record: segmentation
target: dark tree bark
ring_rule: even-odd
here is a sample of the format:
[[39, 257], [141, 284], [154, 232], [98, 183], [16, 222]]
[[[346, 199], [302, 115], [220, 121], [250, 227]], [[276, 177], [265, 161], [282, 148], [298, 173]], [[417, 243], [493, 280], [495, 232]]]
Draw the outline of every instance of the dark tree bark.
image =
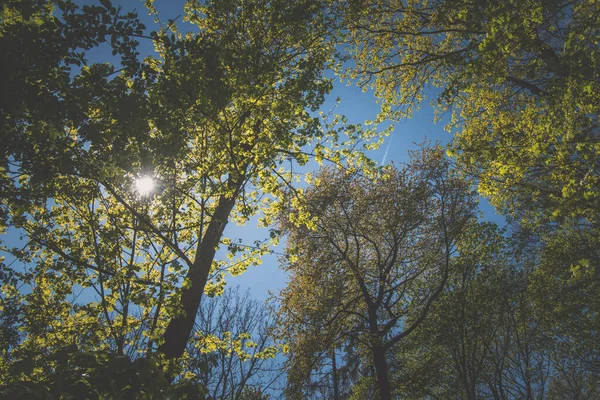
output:
[[336, 358], [335, 346], [336, 345], [332, 346], [331, 356], [332, 360], [332, 372], [333, 394], [333, 400], [338, 400], [339, 398], [339, 392], [338, 373], [337, 369]]
[[186, 276], [192, 285], [182, 290], [181, 304], [184, 314], [171, 319], [164, 334], [164, 343], [157, 349], [164, 354], [167, 359], [175, 358], [181, 356], [184, 352], [194, 325], [200, 302], [220, 240], [227, 224], [229, 216], [235, 204], [236, 199], [245, 181], [245, 174], [236, 179], [231, 178], [229, 186], [234, 190], [233, 194], [221, 197], [204, 236], [198, 246], [196, 257]]
[[380, 400], [391, 400], [391, 390], [388, 373], [388, 366], [385, 357], [386, 352], [384, 347], [380, 346], [375, 346], [372, 351], [373, 356], [373, 360], [376, 373], [378, 388], [379, 390]]

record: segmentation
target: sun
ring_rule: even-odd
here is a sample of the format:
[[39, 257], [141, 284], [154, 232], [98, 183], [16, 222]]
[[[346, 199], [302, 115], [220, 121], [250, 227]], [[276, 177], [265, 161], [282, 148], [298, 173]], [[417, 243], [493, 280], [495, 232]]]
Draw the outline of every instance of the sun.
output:
[[149, 195], [153, 190], [155, 186], [155, 184], [153, 178], [149, 177], [139, 177], [135, 182], [135, 188], [139, 195], [144, 196]]

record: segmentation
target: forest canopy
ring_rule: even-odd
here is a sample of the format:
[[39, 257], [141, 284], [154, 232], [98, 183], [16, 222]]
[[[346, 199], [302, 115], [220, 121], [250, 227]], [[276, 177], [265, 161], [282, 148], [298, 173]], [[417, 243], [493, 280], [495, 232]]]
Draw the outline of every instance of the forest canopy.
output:
[[[189, 0], [173, 19], [163, 20], [158, 2], [146, 1], [140, 13], [108, 0], [86, 5], [70, 0], [8, 0], [0, 10], [1, 87], [0, 120], [0, 398], [31, 398], [384, 399], [531, 399], [598, 398], [600, 394], [600, 126], [600, 3], [594, 0], [465, 1]], [[449, 146], [425, 143], [404, 164], [380, 165], [370, 157], [389, 133], [403, 141], [394, 124], [411, 117], [429, 97], [438, 118], [447, 121]], [[226, 287], [227, 277], [240, 275], [268, 254], [277, 254], [288, 284], [265, 305]], [[374, 123], [352, 124], [323, 105], [339, 80], [361, 87], [382, 107]], [[248, 243], [227, 233], [234, 222], [250, 233], [256, 224], [269, 232], [265, 238]], [[497, 227], [477, 208], [478, 197], [486, 199], [507, 222]]]

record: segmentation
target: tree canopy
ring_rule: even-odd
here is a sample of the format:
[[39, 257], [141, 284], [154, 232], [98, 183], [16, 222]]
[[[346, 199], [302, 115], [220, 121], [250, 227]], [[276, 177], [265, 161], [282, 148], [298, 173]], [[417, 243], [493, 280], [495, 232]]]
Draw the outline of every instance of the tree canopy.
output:
[[[287, 380], [285, 395], [291, 398], [465, 398], [594, 398], [600, 391], [598, 318], [600, 310], [600, 151], [598, 117], [600, 98], [600, 6], [595, 0], [392, 0], [380, 1], [188, 0], [177, 18], [163, 22], [152, 1], [146, 1], [144, 11], [157, 21], [148, 29], [137, 14], [107, 0], [85, 6], [70, 0], [7, 0], [0, 7], [1, 88], [0, 123], [0, 397], [75, 398], [269, 398], [272, 376]], [[448, 148], [436, 146], [415, 152], [407, 165], [378, 166], [365, 154], [382, 143], [384, 132], [379, 126], [367, 129], [322, 108], [338, 77], [362, 87], [382, 103], [376, 123], [393, 123], [412, 116], [427, 96], [453, 136]], [[275, 315], [246, 298], [239, 298], [225, 292], [226, 279], [260, 263], [283, 236], [287, 241], [280, 265], [289, 273], [289, 284], [274, 300]], [[227, 235], [228, 223], [245, 224], [252, 220], [265, 229], [265, 235], [250, 244]], [[476, 190], [508, 220], [500, 230], [476, 211]]]
[[534, 225], [577, 220], [596, 227], [598, 215], [598, 95], [600, 88], [598, 34], [598, 4], [593, 1], [458, 1], [390, 1], [358, 3], [344, 14], [349, 53], [354, 61], [344, 73], [366, 86], [372, 86], [384, 103], [383, 115], [399, 118], [408, 116], [418, 107], [428, 88], [435, 87], [433, 104], [441, 115], [449, 112], [451, 119], [447, 127], [456, 134], [450, 152], [478, 181], [478, 190], [506, 215]]
[[428, 93], [441, 118], [450, 118], [446, 128], [455, 134], [449, 151], [464, 172], [476, 179], [478, 190], [509, 220], [520, 226], [523, 241], [537, 244], [532, 247], [539, 255], [531, 281], [532, 288], [538, 295], [536, 302], [549, 313], [566, 313], [560, 331], [573, 330], [572, 319], [584, 315], [572, 334], [586, 329], [587, 323], [597, 324], [599, 226], [598, 221], [599, 157], [598, 94], [600, 90], [598, 2], [592, 1], [460, 1], [389, 1], [357, 2], [348, 10], [338, 10], [344, 18], [344, 33], [351, 62], [343, 73], [366, 87], [372, 87], [383, 103], [381, 118], [408, 118]]
[[[285, 322], [284, 333], [297, 348], [291, 361], [294, 375], [310, 374], [316, 362], [294, 365], [295, 361], [304, 362], [303, 351], [326, 355], [353, 337], [359, 345], [356, 351], [366, 351], [375, 370], [380, 399], [392, 399], [392, 389], [388, 380], [386, 353], [416, 328], [427, 316], [429, 309], [443, 290], [453, 266], [457, 238], [475, 218], [475, 198], [468, 180], [458, 177], [451, 168], [440, 147], [414, 153], [411, 163], [401, 169], [389, 167], [373, 177], [324, 170], [316, 178], [317, 183], [307, 191], [304, 209], [317, 218], [312, 229], [283, 220], [283, 226], [289, 233], [287, 244], [290, 257], [284, 268], [290, 273], [290, 282], [282, 294], [282, 312]], [[315, 330], [324, 338], [318, 344], [305, 348], [302, 336]], [[290, 382], [306, 389], [308, 377], [297, 383], [291, 375]]]
[[[266, 245], [245, 246], [222, 236], [228, 220], [244, 223], [259, 212], [266, 226], [292, 178], [283, 163], [305, 163], [312, 150], [337, 160], [353, 156], [323, 145], [337, 140], [338, 131], [326, 128], [315, 113], [332, 85], [322, 74], [331, 54], [324, 39], [325, 19], [314, 2], [188, 2], [184, 19], [195, 26], [195, 32], [178, 32], [174, 23], [146, 36], [134, 13], [124, 14], [105, 0], [102, 5], [78, 7], [70, 2], [10, 3], [4, 7], [2, 46], [16, 58], [3, 78], [24, 100], [2, 104], [3, 140], [10, 144], [2, 153], [3, 223], [27, 238], [24, 247], [7, 249], [16, 263], [24, 262], [22, 271], [6, 267], [6, 299], [20, 296], [21, 330], [28, 332], [19, 345], [31, 351], [59, 347], [74, 341], [85, 348], [111, 348], [121, 354], [159, 349], [168, 359], [183, 355], [203, 292], [213, 295], [222, 292], [225, 270], [234, 275], [259, 262]], [[87, 64], [85, 52], [109, 42], [122, 67], [109, 63]], [[152, 40], [157, 54], [139, 60], [135, 39]], [[81, 288], [97, 300], [76, 306], [73, 288]], [[134, 190], [138, 178], [154, 184], [149, 194]], [[215, 261], [215, 252], [223, 244], [233, 260]], [[22, 54], [48, 56], [46, 60], [37, 59], [28, 70]], [[31, 285], [29, 292], [17, 291], [17, 285]]]

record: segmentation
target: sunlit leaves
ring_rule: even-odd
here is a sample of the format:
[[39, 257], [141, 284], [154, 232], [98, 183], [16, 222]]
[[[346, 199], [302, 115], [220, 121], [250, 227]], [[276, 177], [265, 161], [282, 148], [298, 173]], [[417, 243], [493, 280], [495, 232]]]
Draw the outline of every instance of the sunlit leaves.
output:
[[418, 106], [428, 87], [434, 84], [443, 90], [434, 103], [439, 113], [451, 111], [453, 118], [448, 128], [456, 133], [453, 153], [479, 180], [481, 193], [489, 197], [492, 203], [507, 214], [528, 220], [539, 218], [558, 222], [563, 218], [582, 218], [588, 221], [597, 220], [597, 167], [591, 159], [598, 159], [598, 149], [595, 143], [598, 129], [598, 85], [597, 6], [594, 2], [528, 1], [494, 3], [485, 1], [387, 1], [361, 4], [344, 11], [349, 29], [346, 38], [354, 64], [348, 64], [347, 75], [362, 84], [373, 87], [386, 106], [382, 113], [392, 117], [406, 117]]
[[[32, 270], [21, 282], [32, 290], [21, 298], [26, 316], [23, 328], [32, 347], [56, 348], [84, 331], [72, 324], [76, 318], [99, 334], [85, 339], [90, 349], [111, 348], [120, 353], [143, 354], [154, 350], [170, 320], [186, 318], [193, 323], [193, 313], [183, 313], [180, 301], [182, 293], [215, 296], [223, 292], [227, 275], [238, 275], [257, 264], [278, 240], [279, 231], [270, 230], [266, 239], [249, 244], [221, 237], [229, 220], [241, 225], [258, 216], [260, 226], [269, 226], [287, 204], [301, 176], [293, 169], [314, 159], [319, 163], [333, 163], [357, 170], [373, 164], [361, 152], [377, 145], [378, 131], [348, 124], [342, 116], [319, 117], [316, 113], [333, 83], [322, 74], [331, 61], [333, 44], [327, 41], [328, 21], [318, 2], [244, 1], [237, 2], [186, 2], [184, 19], [200, 28], [195, 32], [179, 32], [174, 20], [141, 38], [143, 27], [133, 14], [123, 14], [108, 2], [80, 8], [63, 1], [55, 17], [49, 3], [32, 15], [26, 3], [5, 6], [1, 37], [14, 62], [8, 74], [16, 94], [26, 96], [2, 105], [4, 131], [12, 144], [3, 155], [2, 183], [8, 190], [3, 209], [8, 223], [21, 231], [29, 243], [22, 249], [11, 249], [12, 255]], [[110, 43], [113, 56], [120, 56], [122, 70], [112, 61], [88, 65], [84, 53], [104, 42]], [[155, 53], [138, 60], [135, 38], [154, 41]], [[153, 176], [153, 187], [141, 186], [139, 178]], [[23, 38], [27, 48], [14, 50], [15, 39]], [[57, 309], [55, 321], [46, 320], [52, 309]], [[185, 347], [185, 338], [176, 340], [180, 350]], [[49, 337], [62, 326], [64, 334]], [[156, 14], [151, 2], [146, 2], [150, 12]]]

